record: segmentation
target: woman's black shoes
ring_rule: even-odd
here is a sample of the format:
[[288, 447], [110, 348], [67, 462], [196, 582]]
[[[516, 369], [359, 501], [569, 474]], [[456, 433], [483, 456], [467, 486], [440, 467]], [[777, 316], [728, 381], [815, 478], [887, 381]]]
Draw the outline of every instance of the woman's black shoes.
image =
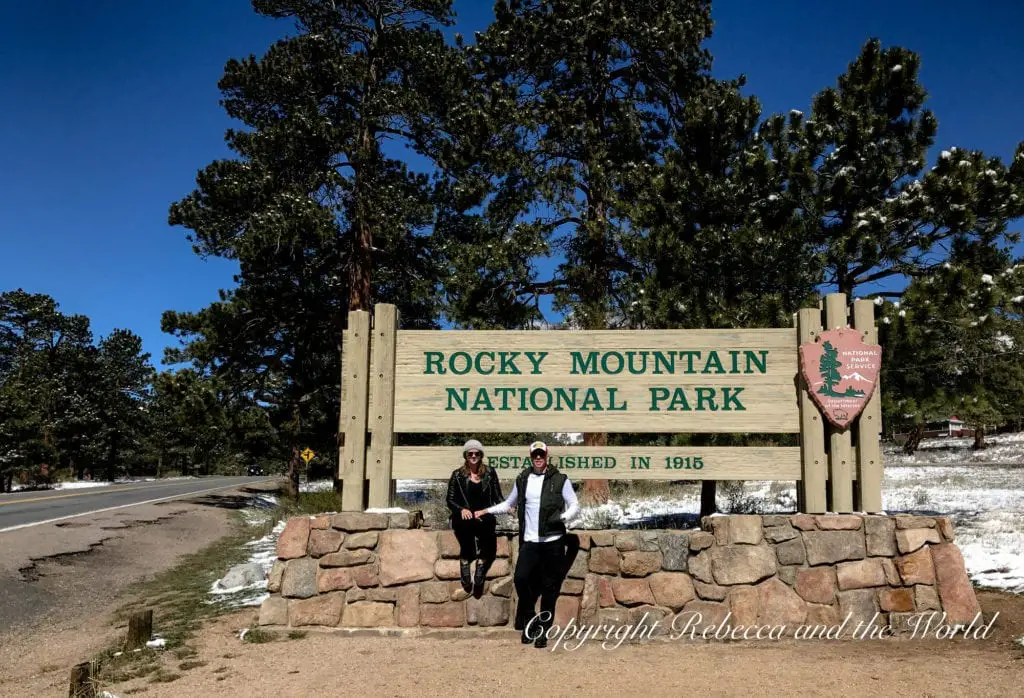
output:
[[470, 562], [460, 560], [460, 571], [461, 583], [464, 591], [468, 593], [473, 590], [473, 586], [471, 578]]
[[474, 597], [478, 599], [483, 595], [484, 591], [487, 569], [485, 565], [481, 562], [478, 562], [475, 573], [473, 592]]

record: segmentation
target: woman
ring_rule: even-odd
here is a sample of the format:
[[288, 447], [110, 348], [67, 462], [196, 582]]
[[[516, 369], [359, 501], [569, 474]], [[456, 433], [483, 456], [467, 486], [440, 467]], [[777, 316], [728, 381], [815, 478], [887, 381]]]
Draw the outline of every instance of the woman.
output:
[[[497, 472], [483, 463], [483, 446], [478, 440], [472, 439], [465, 443], [463, 450], [464, 464], [452, 472], [448, 485], [447, 503], [451, 513], [451, 524], [460, 546], [460, 573], [462, 586], [466, 592], [471, 592], [478, 597], [482, 595], [487, 572], [496, 557], [496, 519], [492, 514], [475, 518], [473, 513], [503, 501]], [[479, 554], [475, 575], [471, 578], [470, 570], [473, 559], [477, 557], [477, 550]]]

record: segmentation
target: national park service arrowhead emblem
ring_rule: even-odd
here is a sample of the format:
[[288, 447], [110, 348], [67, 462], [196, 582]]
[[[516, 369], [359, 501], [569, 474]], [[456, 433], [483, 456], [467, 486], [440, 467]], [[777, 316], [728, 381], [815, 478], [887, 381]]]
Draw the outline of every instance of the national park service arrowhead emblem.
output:
[[799, 346], [802, 374], [808, 387], [808, 392], [830, 423], [842, 429], [846, 427], [861, 413], [874, 391], [881, 371], [881, 346], [864, 344], [862, 333], [849, 327], [821, 332], [813, 341]]

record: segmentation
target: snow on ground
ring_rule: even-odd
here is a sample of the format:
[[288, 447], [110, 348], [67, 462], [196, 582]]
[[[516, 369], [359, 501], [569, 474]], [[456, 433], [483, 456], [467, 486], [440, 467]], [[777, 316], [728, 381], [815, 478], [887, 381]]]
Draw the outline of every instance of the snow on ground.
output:
[[[162, 478], [130, 478], [118, 479], [113, 481], [83, 480], [64, 481], [55, 483], [48, 487], [41, 487], [33, 489], [63, 490], [80, 489], [102, 487], [118, 484], [128, 484], [145, 482], [186, 480], [195, 478], [191, 476], [178, 476], [180, 477]], [[16, 491], [28, 489], [26, 485], [13, 485], [11, 490]]]

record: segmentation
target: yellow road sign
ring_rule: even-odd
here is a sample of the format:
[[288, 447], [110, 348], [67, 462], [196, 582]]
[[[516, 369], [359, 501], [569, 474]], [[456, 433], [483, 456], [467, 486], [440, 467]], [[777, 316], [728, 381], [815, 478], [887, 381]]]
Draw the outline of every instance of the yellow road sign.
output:
[[315, 453], [307, 447], [307, 448], [303, 450], [300, 454], [302, 458], [307, 464], [315, 457]]

